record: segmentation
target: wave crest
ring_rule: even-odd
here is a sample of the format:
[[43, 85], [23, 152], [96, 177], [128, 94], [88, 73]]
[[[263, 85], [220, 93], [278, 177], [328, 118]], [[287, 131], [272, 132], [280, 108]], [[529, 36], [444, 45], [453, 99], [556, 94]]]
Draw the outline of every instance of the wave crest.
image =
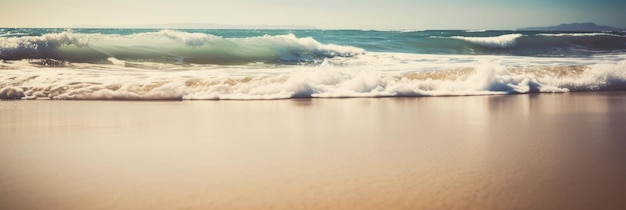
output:
[[163, 36], [171, 39], [183, 41], [187, 46], [201, 46], [212, 41], [216, 41], [222, 39], [222, 37], [216, 36], [211, 34], [197, 33], [188, 33], [179, 31], [169, 30], [161, 30], [161, 31], [154, 33], [146, 33], [149, 34], [153, 34], [157, 36]]
[[272, 36], [267, 35], [258, 37], [238, 38], [224, 38], [210, 34], [196, 33], [191, 33], [169, 30], [164, 30], [157, 32], [151, 32], [128, 35], [102, 34], [85, 34], [68, 32], [48, 34], [40, 36], [32, 36], [0, 38], [0, 60], [43, 59], [52, 59], [73, 62], [98, 63], [107, 63], [110, 57], [120, 60], [184, 63], [217, 64], [242, 64], [254, 62], [274, 63], [311, 62], [337, 56], [350, 57], [365, 53], [364, 49], [348, 46], [343, 46], [331, 44], [323, 44], [310, 37], [299, 38], [292, 34]]
[[520, 34], [508, 34], [506, 35], [497, 36], [491, 37], [474, 37], [456, 36], [449, 37], [451, 38], [465, 41], [482, 46], [487, 47], [503, 48], [512, 47], [516, 46], [517, 43], [516, 40], [524, 35]]

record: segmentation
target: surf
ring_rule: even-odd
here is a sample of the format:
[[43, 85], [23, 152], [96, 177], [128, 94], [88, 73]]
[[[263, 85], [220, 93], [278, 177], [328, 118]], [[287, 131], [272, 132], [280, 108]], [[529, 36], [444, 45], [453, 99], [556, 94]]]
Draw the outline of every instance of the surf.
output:
[[365, 53], [363, 49], [355, 47], [321, 43], [311, 37], [297, 37], [293, 34], [277, 35], [273, 36], [269, 35], [240, 38], [228, 38], [202, 33], [193, 33], [169, 30], [162, 30], [157, 32], [149, 32], [126, 35], [112, 34], [90, 34], [67, 32], [46, 34], [39, 36], [25, 36], [4, 38], [0, 38], [0, 60], [43, 59], [51, 59], [70, 62], [85, 63], [109, 63], [109, 58], [127, 61], [143, 61], [169, 63], [216, 64], [241, 64], [257, 62], [270, 63], [288, 63], [311, 62], [337, 56], [344, 57], [356, 56]]
[[470, 43], [486, 47], [491, 47], [502, 48], [513, 47], [517, 45], [517, 39], [523, 36], [522, 34], [505, 34], [507, 35], [503, 35], [491, 37], [473, 37], [457, 36], [453, 36], [450, 38], [466, 41]]
[[295, 66], [238, 65], [229, 67], [208, 65], [182, 66], [173, 64], [142, 63], [144, 65], [162, 65], [157, 68], [139, 68], [127, 65], [89, 64], [72, 64], [62, 67], [43, 67], [30, 64], [24, 60], [1, 64], [0, 85], [0, 99], [104, 100], [256, 100], [302, 98], [390, 97], [444, 96], [495, 95], [536, 93], [562, 93], [574, 91], [601, 91], [626, 90], [626, 56], [604, 56], [586, 60], [555, 58], [541, 58], [502, 56], [473, 56], [425, 55], [394, 53], [369, 53], [355, 58], [329, 57], [319, 65]]
[[497, 95], [539, 93], [562, 93], [576, 91], [626, 91], [626, 40], [620, 32], [587, 33], [555, 32], [546, 33], [516, 31], [413, 31], [409, 32], [344, 30], [176, 30], [142, 29], [4, 29], [0, 35], [0, 100], [24, 99], [81, 100], [245, 100], [307, 98], [456, 96], [475, 95]]

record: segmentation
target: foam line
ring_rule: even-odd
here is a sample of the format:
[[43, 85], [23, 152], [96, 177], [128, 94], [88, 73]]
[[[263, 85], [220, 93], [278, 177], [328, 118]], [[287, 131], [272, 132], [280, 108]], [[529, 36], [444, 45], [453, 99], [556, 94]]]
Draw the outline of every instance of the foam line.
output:
[[[579, 91], [626, 90], [626, 57], [600, 57], [588, 60], [549, 58], [525, 58], [501, 56], [465, 56], [423, 55], [388, 53], [372, 53], [355, 58], [327, 58], [324, 65], [286, 66], [281, 67], [260, 65], [224, 66], [201, 65], [181, 67], [173, 64], [133, 63], [122, 62], [117, 65], [78, 64], [56, 67], [41, 66], [22, 61], [7, 62], [0, 65], [0, 99], [54, 99], [77, 100], [85, 99], [96, 100], [223, 100], [234, 99], [243, 100], [323, 97], [385, 97], [408, 96], [447, 96], [501, 94], [512, 94]], [[149, 66], [141, 69], [141, 65]]]

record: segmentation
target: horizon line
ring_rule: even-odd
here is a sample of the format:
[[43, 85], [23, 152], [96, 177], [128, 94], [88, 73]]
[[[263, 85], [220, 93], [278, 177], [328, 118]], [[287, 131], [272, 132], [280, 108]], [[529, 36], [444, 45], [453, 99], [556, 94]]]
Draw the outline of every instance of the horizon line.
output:
[[[497, 29], [493, 28], [448, 28], [444, 27], [440, 28], [383, 28], [341, 27], [330, 27], [326, 28], [308, 25], [282, 24], [269, 24], [249, 25], [227, 24], [203, 23], [166, 23], [164, 24], [146, 24], [124, 25], [96, 25], [98, 24], [89, 25], [85, 24], [69, 26], [50, 26], [40, 27], [34, 26], [28, 27], [24, 26], [18, 27], [10, 27], [2, 26], [1, 28], [25, 28], [72, 29], [151, 29], [176, 29], [189, 30], [198, 29], [221, 30], [337, 30], [388, 31], [416, 31], [439, 30], [464, 30], [487, 31], [526, 31], [522, 29], [533, 28], [542, 28], [545, 26], [518, 27], [516, 28], [501, 28]], [[622, 30], [626, 30], [621, 28], [601, 25], [598, 25], [592, 22], [586, 22], [595, 24], [597, 26], [609, 27]], [[581, 24], [579, 23], [564, 23], [558, 25], [573, 24]], [[544, 27], [544, 28], [559, 26], [557, 25]]]

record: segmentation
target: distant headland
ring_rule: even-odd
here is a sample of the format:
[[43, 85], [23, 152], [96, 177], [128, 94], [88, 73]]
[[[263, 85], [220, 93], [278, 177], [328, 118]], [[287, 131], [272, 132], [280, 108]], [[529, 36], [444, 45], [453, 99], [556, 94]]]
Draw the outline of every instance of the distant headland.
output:
[[594, 23], [571, 23], [569, 24], [561, 24], [556, 26], [540, 27], [533, 27], [519, 28], [516, 30], [523, 31], [587, 31], [591, 32], [606, 31], [625, 31], [626, 29], [623, 29], [606, 26], [597, 25]]

